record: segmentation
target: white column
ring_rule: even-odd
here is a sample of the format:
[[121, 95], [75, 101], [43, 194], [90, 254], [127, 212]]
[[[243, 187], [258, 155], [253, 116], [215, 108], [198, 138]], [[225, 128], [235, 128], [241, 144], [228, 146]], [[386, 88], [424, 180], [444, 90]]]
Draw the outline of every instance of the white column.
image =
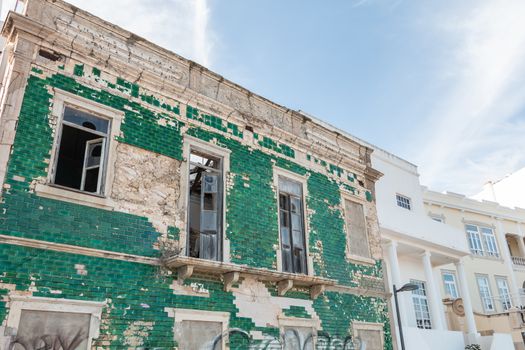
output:
[[[395, 288], [400, 288], [402, 284], [400, 275], [399, 260], [398, 262], [397, 248], [398, 242], [392, 241], [387, 245], [388, 253], [387, 252], [390, 269], [391, 275], [391, 282], [397, 287]], [[403, 326], [408, 326], [407, 309], [405, 306], [404, 299], [400, 292], [398, 295], [399, 307], [401, 318], [401, 322]], [[393, 300], [392, 304], [395, 308], [395, 301]], [[389, 287], [392, 288], [392, 286]]]
[[518, 235], [516, 238], [518, 242], [519, 252], [520, 250], [520, 256], [523, 258], [525, 258], [525, 244], [522, 230], [521, 229], [521, 225], [520, 223], [516, 223], [516, 224]]
[[477, 333], [477, 330], [469, 292], [468, 285], [464, 268], [463, 263], [460, 259], [455, 264], [458, 276], [458, 280], [462, 298], [467, 326], [467, 333], [470, 339], [473, 339]]
[[520, 254], [520, 257], [525, 258], [525, 244], [524, 240], [522, 236], [515, 236], [515, 238], [517, 241]]
[[427, 297], [429, 301], [431, 317], [432, 321], [433, 329], [441, 330], [445, 329], [444, 324], [445, 324], [444, 320], [443, 309], [439, 305], [443, 303], [440, 297], [440, 293], [438, 293], [434, 279], [430, 257], [431, 256], [430, 252], [426, 251], [421, 255], [425, 274], [426, 282], [426, 291]]
[[505, 238], [503, 227], [501, 223], [501, 219], [497, 218], [496, 219], [497, 226], [495, 231], [499, 241], [504, 243], [500, 244], [502, 256], [507, 267], [510, 279], [510, 289], [512, 301], [513, 305], [520, 305], [520, 296], [519, 289], [514, 271], [514, 268], [509, 248]]

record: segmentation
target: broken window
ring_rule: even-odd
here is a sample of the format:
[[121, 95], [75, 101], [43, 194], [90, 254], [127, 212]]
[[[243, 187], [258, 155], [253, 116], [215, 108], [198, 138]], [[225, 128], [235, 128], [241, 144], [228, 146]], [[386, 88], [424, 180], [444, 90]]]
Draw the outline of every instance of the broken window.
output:
[[81, 313], [73, 313], [44, 311], [22, 310], [19, 325], [16, 336], [12, 340], [9, 349], [15, 350], [38, 349], [79, 350], [88, 349], [88, 338], [91, 314]]
[[363, 205], [349, 200], [345, 200], [345, 209], [348, 246], [349, 252], [352, 255], [361, 257], [370, 258], [370, 252], [365, 218]]
[[103, 185], [103, 180], [105, 172], [105, 160], [108, 141], [109, 126], [109, 120], [97, 117], [88, 113], [68, 107], [65, 107], [58, 144], [54, 178], [54, 184], [81, 191], [101, 195], [104, 189]]
[[188, 248], [189, 256], [199, 258], [213, 260], [221, 260], [222, 240], [221, 224], [222, 220], [222, 186], [223, 180], [222, 159], [198, 151], [192, 150], [190, 154], [189, 191], [189, 233]]
[[279, 188], [279, 203], [280, 229], [282, 256], [282, 270], [286, 272], [301, 273], [307, 273], [306, 262], [306, 250], [304, 228], [303, 203], [302, 196], [302, 184], [279, 176], [278, 184]]

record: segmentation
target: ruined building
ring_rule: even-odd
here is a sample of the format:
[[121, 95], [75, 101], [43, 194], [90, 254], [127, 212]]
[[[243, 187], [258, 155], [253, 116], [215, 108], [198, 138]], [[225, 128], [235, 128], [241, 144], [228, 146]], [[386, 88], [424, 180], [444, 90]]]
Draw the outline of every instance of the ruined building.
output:
[[7, 41], [1, 64], [0, 181], [2, 185], [0, 209], [0, 349], [36, 349], [48, 344], [61, 344], [61, 349], [245, 349], [283, 346], [287, 349], [311, 349], [313, 343], [345, 346], [347, 350], [365, 343], [368, 350], [392, 349], [391, 330], [374, 197], [374, 184], [380, 175], [370, 164], [371, 149], [344, 133], [313, 118], [277, 105], [194, 63], [60, 0], [28, 0], [23, 10], [9, 13], [1, 32]]

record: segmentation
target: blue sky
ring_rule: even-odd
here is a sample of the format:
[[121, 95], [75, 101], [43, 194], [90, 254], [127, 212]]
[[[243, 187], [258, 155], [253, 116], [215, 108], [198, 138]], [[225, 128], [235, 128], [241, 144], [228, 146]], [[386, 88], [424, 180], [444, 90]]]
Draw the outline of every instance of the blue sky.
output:
[[200, 63], [255, 92], [290, 108], [302, 110], [418, 165], [422, 184], [439, 191], [447, 190], [468, 194], [475, 194], [488, 179], [496, 179], [525, 166], [525, 23], [522, 19], [525, 3], [521, 0], [409, 1], [397, 0], [279, 1], [229, 0], [72, 0], [74, 4]]

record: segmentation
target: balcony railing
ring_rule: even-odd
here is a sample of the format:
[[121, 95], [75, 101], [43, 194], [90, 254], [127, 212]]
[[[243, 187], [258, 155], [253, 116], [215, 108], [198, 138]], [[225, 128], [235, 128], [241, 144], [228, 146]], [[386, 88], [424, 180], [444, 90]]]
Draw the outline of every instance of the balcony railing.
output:
[[520, 257], [512, 256], [512, 261], [514, 265], [516, 265], [525, 266], [525, 259], [524, 257]]

